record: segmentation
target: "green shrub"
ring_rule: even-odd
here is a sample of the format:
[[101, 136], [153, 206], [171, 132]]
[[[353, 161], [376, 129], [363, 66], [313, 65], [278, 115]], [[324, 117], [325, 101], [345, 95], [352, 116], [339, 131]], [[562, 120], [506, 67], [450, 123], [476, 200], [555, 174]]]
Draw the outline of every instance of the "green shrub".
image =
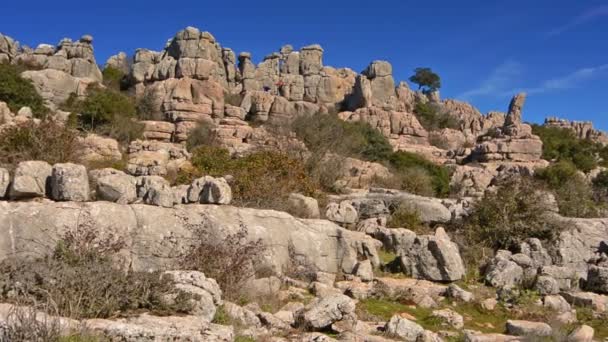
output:
[[417, 102], [414, 111], [421, 125], [428, 131], [433, 131], [446, 128], [459, 129], [460, 125], [459, 120], [443, 110], [440, 105], [434, 103], [426, 102], [427, 103]]
[[143, 133], [143, 126], [136, 121], [136, 109], [134, 101], [129, 97], [117, 91], [110, 89], [104, 89], [92, 86], [88, 89], [86, 98], [78, 99], [74, 94], [69, 98], [63, 106], [64, 109], [73, 113], [77, 113], [77, 120], [79, 125], [82, 129], [94, 131], [114, 138], [122, 142], [128, 142], [140, 138]]
[[547, 241], [555, 240], [561, 228], [550, 220], [546, 213], [552, 209], [546, 199], [546, 195], [542, 190], [543, 186], [533, 179], [526, 177], [519, 179], [511, 179], [498, 186], [495, 191], [487, 191], [482, 199], [475, 204], [472, 212], [464, 224], [464, 232], [466, 236], [466, 242], [469, 248], [478, 244], [484, 247], [499, 249], [512, 249], [528, 238], [537, 238]]
[[234, 180], [231, 185], [233, 194], [233, 202], [239, 205], [248, 207], [269, 208], [281, 210], [286, 208], [286, 200], [290, 193], [295, 192], [310, 196], [316, 194], [318, 186], [309, 176], [305, 165], [301, 160], [290, 157], [283, 153], [272, 151], [259, 151], [240, 158], [231, 158], [228, 151], [222, 148], [211, 146], [200, 146], [193, 151], [192, 162], [200, 175], [222, 176], [229, 175], [233, 176]]
[[293, 128], [298, 138], [304, 142], [307, 148], [315, 153], [323, 155], [327, 152], [331, 152], [337, 154], [347, 157], [351, 157], [371, 161], [379, 161], [386, 160], [392, 152], [392, 147], [386, 138], [377, 130], [365, 123], [361, 122], [347, 122], [340, 119], [337, 115], [327, 114], [316, 114], [311, 116], [301, 116], [294, 121]]
[[594, 194], [596, 201], [606, 201], [608, 198], [608, 170], [603, 170], [593, 179], [592, 183]]
[[435, 195], [440, 197], [444, 197], [448, 195], [450, 190], [449, 182], [450, 178], [449, 172], [447, 168], [438, 165], [417, 154], [403, 151], [397, 151], [392, 154], [389, 160], [390, 165], [393, 169], [395, 174], [405, 173], [406, 175], [414, 168], [424, 169], [429, 174], [432, 179], [431, 183], [433, 187]]
[[605, 148], [598, 144], [586, 139], [578, 139], [572, 131], [568, 129], [555, 127], [548, 127], [537, 125], [532, 125], [533, 130], [533, 134], [538, 135], [541, 139], [543, 143], [543, 151], [542, 158], [551, 161], [570, 161], [580, 170], [587, 173], [598, 165], [598, 157], [606, 154]]
[[536, 177], [545, 182], [554, 193], [558, 204], [560, 213], [565, 216], [574, 217], [601, 217], [603, 213], [603, 206], [595, 202], [593, 189], [590, 184], [586, 181], [583, 175], [579, 173], [574, 163], [567, 160], [562, 160], [544, 169], [537, 170]]
[[33, 160], [40, 160], [45, 161], [51, 164], [69, 162], [77, 162], [78, 132], [72, 128], [55, 122], [51, 120], [43, 120], [39, 125], [31, 121], [26, 122], [16, 125], [7, 127], [0, 131], [0, 164], [11, 168], [22, 161]]
[[22, 107], [29, 106], [36, 117], [44, 117], [48, 112], [48, 108], [45, 107], [43, 98], [38, 94], [35, 88], [30, 81], [25, 79], [20, 76], [20, 71], [18, 67], [12, 65], [0, 63], [0, 101], [6, 102], [11, 111], [15, 113]]
[[576, 166], [571, 162], [567, 160], [562, 160], [546, 168], [537, 170], [535, 175], [538, 178], [546, 182], [552, 189], [558, 188], [570, 181], [579, 176]]
[[388, 178], [376, 178], [372, 181], [372, 185], [376, 187], [405, 190], [406, 191], [418, 195], [431, 197], [435, 195], [435, 189], [433, 183], [433, 178], [426, 169], [418, 166], [412, 166], [414, 167], [405, 168]]
[[127, 86], [126, 81], [127, 76], [120, 70], [116, 68], [112, 67], [105, 67], [102, 73], [103, 77], [103, 84], [107, 87], [116, 91], [126, 90]]

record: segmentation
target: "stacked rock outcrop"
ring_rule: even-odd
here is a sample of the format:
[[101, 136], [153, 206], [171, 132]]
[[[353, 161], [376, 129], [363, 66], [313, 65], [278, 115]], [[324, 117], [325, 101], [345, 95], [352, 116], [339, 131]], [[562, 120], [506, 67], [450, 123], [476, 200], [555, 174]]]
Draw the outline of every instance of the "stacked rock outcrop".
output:
[[512, 100], [502, 128], [499, 128], [489, 131], [481, 143], [477, 145], [473, 153], [475, 159], [483, 162], [500, 161], [511, 161], [522, 162], [539, 160], [542, 154], [542, 142], [539, 137], [532, 134], [531, 126], [522, 122], [522, 112], [526, 97], [526, 93], [519, 93]]
[[561, 119], [556, 117], [549, 117], [545, 119], [544, 126], [551, 127], [556, 127], [570, 130], [574, 133], [577, 138], [582, 139], [588, 139], [592, 141], [600, 143], [604, 145], [608, 144], [608, 136], [605, 132], [595, 129], [592, 122], [588, 121], [570, 121], [565, 119]]
[[45, 100], [47, 105], [54, 108], [65, 101], [71, 94], [84, 95], [86, 89], [89, 84], [102, 81], [102, 74], [96, 62], [93, 51], [93, 38], [89, 35], [84, 35], [77, 41], [65, 38], [55, 46], [47, 44], [40, 44], [34, 49], [25, 46], [21, 46], [11, 38], [0, 34], [0, 62], [7, 62], [24, 65], [28, 70], [22, 73], [23, 77], [32, 81], [37, 90]]

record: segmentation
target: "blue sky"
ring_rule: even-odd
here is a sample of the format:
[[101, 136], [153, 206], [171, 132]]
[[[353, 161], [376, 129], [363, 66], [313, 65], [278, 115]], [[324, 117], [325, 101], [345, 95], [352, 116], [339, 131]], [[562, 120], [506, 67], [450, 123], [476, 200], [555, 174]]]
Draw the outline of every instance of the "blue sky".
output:
[[517, 91], [524, 90], [530, 92], [523, 119], [540, 123], [545, 116], [554, 115], [576, 120], [592, 120], [598, 128], [608, 129], [608, 1], [592, 0], [515, 0], [505, 1], [463, 0], [411, 1], [407, 0], [375, 1], [310, 0], [302, 1], [208, 1], [182, 0], [173, 2], [152, 0], [56, 1], [29, 0], [25, 1], [1, 1], [0, 6], [0, 31], [28, 45], [34, 46], [41, 42], [56, 43], [63, 37], [77, 38], [86, 33], [93, 35], [98, 62], [102, 63], [111, 55], [119, 51], [131, 53], [138, 47], [160, 50], [166, 40], [188, 25], [212, 32], [222, 45], [238, 51], [251, 51], [256, 61], [288, 42], [297, 48], [312, 43], [320, 43], [325, 49], [325, 65], [345, 66], [361, 72], [371, 60], [381, 59], [391, 61], [396, 80], [406, 80], [417, 66], [429, 66], [442, 76], [442, 96], [468, 100], [483, 112], [494, 110], [506, 111], [510, 97]]

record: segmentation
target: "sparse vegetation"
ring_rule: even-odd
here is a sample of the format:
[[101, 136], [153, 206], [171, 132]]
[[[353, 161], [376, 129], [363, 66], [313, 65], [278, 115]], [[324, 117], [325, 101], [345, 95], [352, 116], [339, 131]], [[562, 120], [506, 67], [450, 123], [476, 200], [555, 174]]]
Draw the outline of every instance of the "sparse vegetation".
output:
[[198, 123], [194, 130], [189, 133], [186, 143], [188, 150], [191, 151], [200, 146], [210, 146], [215, 145], [215, 136], [213, 132], [213, 123], [211, 122], [205, 121]]
[[402, 202], [394, 209], [387, 223], [387, 227], [392, 228], [404, 228], [412, 230], [416, 232], [420, 230], [422, 223], [420, 216], [420, 212], [410, 204]]
[[545, 182], [554, 193], [558, 204], [560, 213], [565, 216], [574, 217], [601, 217], [606, 207], [600, 203], [594, 201], [594, 196], [593, 189], [578, 170], [573, 162], [566, 160], [562, 160], [544, 169], [536, 171], [536, 177]]
[[395, 172], [390, 178], [377, 178], [373, 180], [373, 186], [392, 189], [401, 189], [417, 195], [426, 196], [434, 196], [436, 192], [434, 185], [434, 179], [425, 168], [417, 166], [405, 168], [399, 172]]
[[446, 197], [449, 193], [449, 171], [444, 167], [436, 164], [419, 155], [403, 151], [397, 151], [392, 154], [389, 160], [390, 165], [393, 169], [395, 174], [399, 174], [407, 172], [411, 172], [412, 168], [424, 169], [432, 179], [431, 183], [433, 187], [435, 195], [439, 197]]
[[47, 119], [38, 124], [33, 121], [28, 121], [20, 124], [7, 127], [0, 131], [0, 164], [12, 168], [21, 161], [34, 160], [40, 160], [45, 161], [51, 164], [76, 161], [76, 154], [78, 146], [78, 132], [74, 129], [51, 120]]
[[68, 233], [59, 242], [51, 255], [35, 259], [7, 259], [0, 264], [1, 271], [0, 282], [0, 296], [3, 300], [44, 310], [51, 304], [53, 309], [52, 314], [75, 319], [92, 318], [107, 318], [126, 315], [143, 310], [159, 314], [170, 314], [187, 312], [191, 309], [190, 296], [180, 293], [171, 305], [162, 299], [168, 294], [175, 294], [175, 290], [167, 277], [162, 277], [159, 272], [146, 272], [124, 271], [118, 268], [113, 257], [123, 246], [120, 240], [111, 235], [105, 238], [99, 238], [93, 228], [83, 227], [77, 231]]
[[427, 102], [418, 102], [415, 106], [414, 111], [419, 122], [428, 131], [434, 131], [446, 128], [459, 129], [460, 125], [458, 120], [447, 112], [438, 104]]
[[[449, 173], [445, 168], [435, 164], [419, 155], [402, 151], [393, 152], [390, 143], [379, 131], [364, 123], [354, 122], [344, 122], [334, 115], [324, 114], [317, 114], [310, 117], [300, 117], [294, 123], [294, 130], [298, 138], [302, 140], [313, 154], [310, 159], [318, 161], [327, 160], [324, 156], [328, 153], [344, 157], [350, 157], [384, 164], [390, 168], [394, 176], [389, 179], [375, 179], [376, 185], [395, 187], [409, 191], [417, 194], [426, 195], [446, 196], [449, 191]], [[331, 190], [327, 180], [332, 180], [337, 176], [334, 172], [331, 177], [324, 176], [324, 189]], [[310, 169], [318, 169], [319, 163], [313, 163], [317, 168], [308, 167]]]
[[365, 123], [359, 122], [347, 122], [340, 119], [337, 115], [327, 114], [316, 114], [310, 117], [302, 116], [296, 119], [293, 124], [293, 128], [298, 138], [304, 142], [308, 149], [317, 154], [324, 155], [329, 152], [343, 156], [356, 158], [368, 161], [382, 161], [387, 159], [392, 152], [392, 147], [386, 138], [377, 130]]
[[[224, 298], [231, 300], [238, 301], [244, 297], [243, 288], [246, 282], [255, 276], [255, 263], [262, 255], [264, 248], [261, 241], [247, 241], [247, 231], [244, 226], [237, 232], [227, 236], [222, 243], [218, 242], [204, 226], [191, 227], [193, 237], [189, 247], [179, 258], [179, 264], [180, 268], [199, 271], [204, 273], [208, 277], [215, 279], [222, 290]], [[215, 316], [217, 321], [225, 319], [221, 312]]]

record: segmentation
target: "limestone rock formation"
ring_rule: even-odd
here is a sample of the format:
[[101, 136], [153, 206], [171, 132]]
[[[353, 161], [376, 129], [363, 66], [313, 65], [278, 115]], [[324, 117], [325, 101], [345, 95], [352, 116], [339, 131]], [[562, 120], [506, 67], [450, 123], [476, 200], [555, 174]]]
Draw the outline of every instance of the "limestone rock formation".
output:
[[538, 136], [532, 135], [532, 131], [529, 125], [522, 123], [522, 111], [526, 96], [523, 92], [515, 96], [512, 100], [502, 128], [489, 131], [488, 134], [481, 143], [477, 145], [473, 153], [473, 158], [481, 162], [500, 161], [507, 161], [526, 162], [539, 160], [542, 154], [542, 142]]
[[[129, 254], [126, 263], [139, 270], [152, 269], [170, 263], [173, 251], [191, 240], [196, 229], [204, 229], [219, 243], [228, 235], [246, 229], [248, 239], [254, 240], [261, 239], [263, 246], [273, 246], [266, 251], [267, 257], [257, 263], [256, 267], [280, 274], [289, 267], [293, 253], [306, 259], [307, 263], [323, 271], [352, 273], [359, 261], [369, 259], [374, 266], [379, 264], [375, 241], [361, 233], [345, 230], [328, 221], [296, 219], [288, 214], [281, 212], [224, 206], [188, 204], [167, 208], [139, 204], [123, 205], [107, 202], [0, 202], [0, 230], [4, 231], [0, 240], [0, 258], [4, 258], [13, 253], [41, 253], [52, 249], [58, 236], [70, 227], [76, 227], [80, 224], [93, 226], [101, 233], [111, 233], [125, 242]], [[336, 251], [328, 256], [322, 251]]]

